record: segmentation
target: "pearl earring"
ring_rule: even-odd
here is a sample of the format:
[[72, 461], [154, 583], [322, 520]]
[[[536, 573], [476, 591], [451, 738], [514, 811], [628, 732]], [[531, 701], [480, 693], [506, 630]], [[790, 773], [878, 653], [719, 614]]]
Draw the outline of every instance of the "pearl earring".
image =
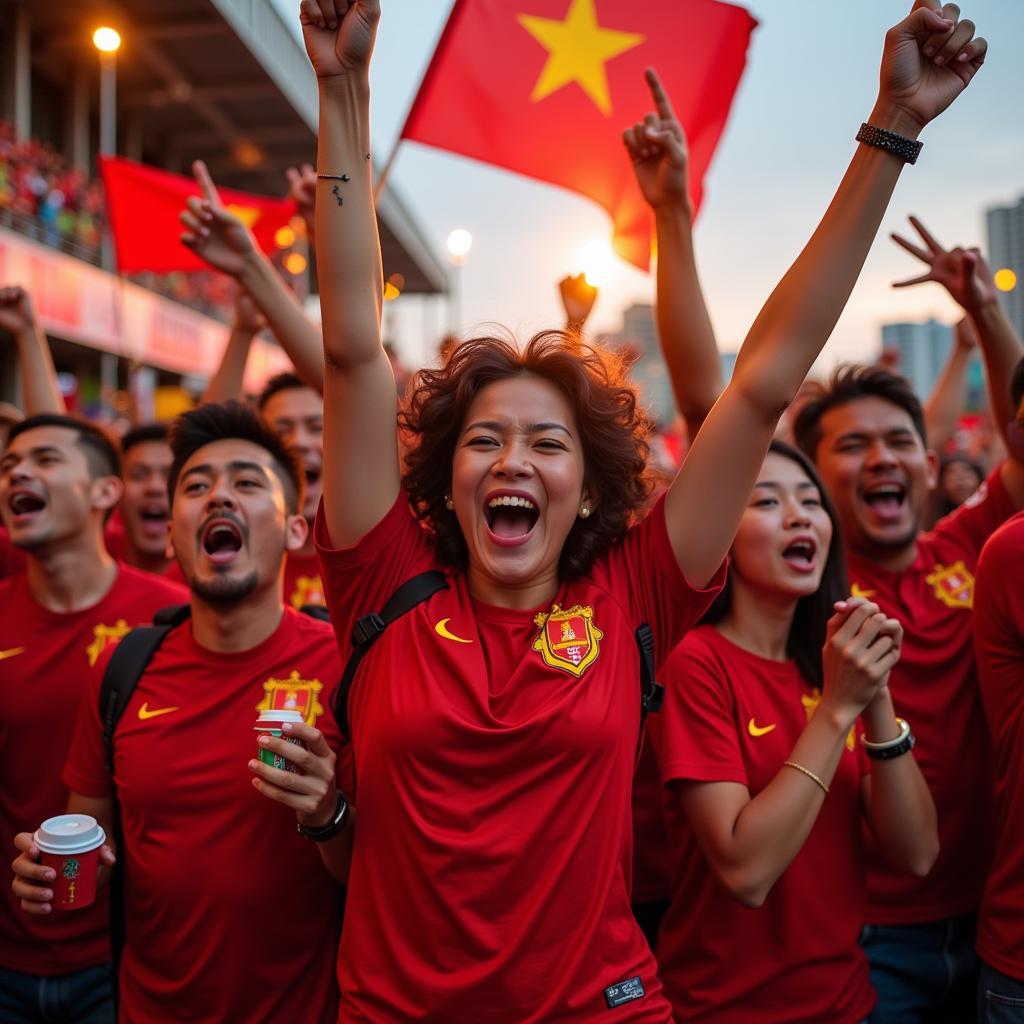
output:
[[588, 518], [591, 513], [590, 507], [584, 505], [580, 507], [579, 516], [584, 519]]
[[454, 503], [451, 497], [446, 495], [444, 500], [447, 510], [452, 511], [454, 508]]

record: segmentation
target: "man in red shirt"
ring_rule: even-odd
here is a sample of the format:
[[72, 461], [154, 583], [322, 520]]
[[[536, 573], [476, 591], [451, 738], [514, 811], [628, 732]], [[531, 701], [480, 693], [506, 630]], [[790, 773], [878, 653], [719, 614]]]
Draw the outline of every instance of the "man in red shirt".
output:
[[322, 491], [323, 434], [323, 396], [293, 373], [285, 372], [272, 377], [265, 386], [258, 399], [258, 407], [265, 422], [301, 462], [305, 475], [305, 496], [303, 514], [310, 528], [307, 541], [299, 551], [289, 552], [286, 562], [284, 581], [284, 600], [296, 609], [308, 605], [326, 605], [318, 560], [312, 538], [312, 526]]
[[[1024, 553], [1024, 512], [1013, 517], [987, 541], [978, 564], [973, 627], [981, 695], [993, 741], [996, 770], [995, 822], [996, 844], [992, 867], [985, 885], [979, 914], [977, 949], [982, 962], [978, 994], [978, 1018], [981, 1024], [994, 1024], [998, 1021], [1024, 1021], [1024, 838], [1021, 834], [1022, 806], [1024, 799], [1024, 747], [1021, 743], [1022, 713], [1024, 709]], [[1024, 436], [1024, 359], [1017, 365], [1012, 384], [1013, 399], [1018, 407], [1016, 446]]]
[[[922, 406], [907, 382], [879, 367], [844, 367], [804, 405], [794, 425], [797, 442], [816, 463], [838, 513], [845, 543], [853, 595], [869, 598], [904, 625], [902, 654], [889, 683], [898, 712], [909, 721], [917, 737], [916, 758], [933, 794], [938, 814], [941, 851], [933, 871], [923, 880], [899, 873], [881, 858], [869, 840], [868, 926], [862, 940], [872, 966], [872, 980], [879, 997], [872, 1021], [971, 1020], [977, 965], [973, 951], [975, 918], [990, 855], [993, 778], [990, 749], [978, 688], [971, 633], [974, 574], [982, 545], [1000, 524], [1024, 505], [1024, 465], [1013, 456], [995, 470], [977, 494], [928, 533], [920, 529], [936, 477], [937, 455], [928, 449]], [[930, 253], [937, 266], [945, 256], [958, 261], [955, 290], [977, 330], [985, 363], [994, 420], [1005, 425], [1014, 417], [1005, 385], [1024, 349], [998, 303], [996, 292], [975, 254], [943, 251]]]
[[[14, 427], [0, 466], [0, 510], [12, 543], [26, 558], [25, 570], [0, 582], [0, 658], [3, 684], [0, 688], [0, 757], [5, 779], [0, 789], [0, 829], [8, 854], [15, 855], [9, 837], [37, 826], [66, 805], [68, 793], [58, 771], [67, 754], [90, 666], [132, 627], [149, 621], [156, 610], [184, 600], [184, 589], [158, 577], [118, 564], [105, 550], [103, 524], [121, 495], [120, 460], [116, 446], [98, 427], [62, 414], [32, 416]], [[75, 1014], [60, 1020], [111, 1020], [106, 903], [100, 900], [91, 908], [46, 919], [22, 916], [9, 886], [3, 886], [0, 919], [0, 1019], [7, 1021], [39, 1020], [45, 1005], [51, 1012]]]
[[[125, 946], [119, 981], [123, 1022], [146, 1022], [173, 1016], [195, 1022], [250, 1021], [333, 1024], [337, 1013], [335, 969], [341, 918], [341, 891], [324, 867], [316, 845], [297, 833], [293, 812], [262, 797], [285, 794], [250, 769], [257, 746], [253, 727], [261, 709], [296, 709], [305, 716], [293, 733], [331, 761], [325, 734], [336, 749], [340, 739], [326, 710], [342, 667], [330, 626], [282, 606], [281, 581], [285, 554], [305, 543], [301, 467], [246, 405], [205, 405], [179, 418], [172, 433], [172, 542], [191, 590], [191, 617], [168, 634], [140, 678], [115, 731], [113, 778], [106, 768], [97, 695], [108, 658], [97, 663], [90, 697], [82, 709], [63, 778], [71, 791], [68, 809], [97, 817], [110, 837], [114, 795], [120, 801], [125, 869]], [[51, 893], [30, 834], [18, 835], [15, 891], [30, 914], [48, 914]], [[305, 794], [299, 824], [315, 827], [332, 822], [340, 806], [334, 779], [275, 773], [292, 790]]]

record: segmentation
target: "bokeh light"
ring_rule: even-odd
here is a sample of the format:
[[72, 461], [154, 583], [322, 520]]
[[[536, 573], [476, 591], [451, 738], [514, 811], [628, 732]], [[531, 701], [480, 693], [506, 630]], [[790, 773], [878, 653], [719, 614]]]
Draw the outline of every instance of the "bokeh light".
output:
[[101, 26], [94, 31], [92, 38], [93, 43], [96, 49], [104, 53], [113, 53], [117, 52], [121, 44], [121, 38], [118, 32], [110, 26]]
[[290, 226], [286, 225], [277, 229], [274, 236], [275, 244], [280, 248], [288, 248], [292, 246], [297, 238], [295, 232]]
[[585, 277], [588, 284], [594, 287], [599, 287], [607, 283], [613, 274], [615, 267], [615, 257], [609, 241], [596, 239], [587, 243], [581, 248], [578, 259], [578, 267]]
[[994, 281], [997, 289], [1003, 292], [1010, 292], [1016, 287], [1017, 281], [1017, 275], [1011, 268], [1001, 268], [994, 273]]
[[465, 229], [459, 228], [452, 231], [448, 236], [446, 244], [448, 252], [453, 260], [460, 261], [464, 260], [468, 254], [472, 246], [473, 239], [469, 231]]
[[308, 262], [305, 256], [297, 252], [292, 252], [287, 255], [284, 260], [284, 267], [291, 275], [298, 275], [304, 272], [308, 266]]

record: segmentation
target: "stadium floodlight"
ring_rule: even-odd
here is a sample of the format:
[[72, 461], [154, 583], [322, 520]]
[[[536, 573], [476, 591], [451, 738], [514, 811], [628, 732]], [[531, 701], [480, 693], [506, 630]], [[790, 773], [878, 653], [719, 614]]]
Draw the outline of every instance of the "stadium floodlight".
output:
[[92, 39], [94, 46], [102, 53], [115, 53], [119, 50], [121, 43], [121, 39], [120, 35], [114, 28], [107, 26], [101, 26], [96, 29], [93, 34]]

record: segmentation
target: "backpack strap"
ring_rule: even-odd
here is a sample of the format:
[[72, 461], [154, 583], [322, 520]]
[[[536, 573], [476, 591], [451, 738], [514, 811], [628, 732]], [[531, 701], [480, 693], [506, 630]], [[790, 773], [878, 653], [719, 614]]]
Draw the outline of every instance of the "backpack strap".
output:
[[351, 640], [352, 649], [335, 694], [333, 708], [335, 719], [344, 738], [351, 739], [348, 711], [348, 698], [357, 669], [372, 645], [389, 625], [440, 590], [449, 588], [444, 573], [436, 570], [430, 570], [412, 577], [394, 591], [379, 613], [372, 612], [358, 619], [354, 626]]
[[102, 737], [107, 771], [111, 776], [113, 833], [117, 854], [109, 885], [109, 923], [115, 1009], [119, 1002], [119, 965], [125, 941], [124, 859], [124, 841], [120, 807], [113, 778], [114, 747], [113, 738], [116, 727], [138, 682], [156, 651], [169, 632], [189, 618], [191, 611], [189, 604], [161, 608], [154, 616], [154, 625], [134, 628], [122, 639], [114, 650], [101, 682], [99, 708], [103, 729]]
[[641, 701], [640, 729], [642, 734], [648, 713], [656, 713], [661, 709], [664, 696], [664, 687], [655, 680], [654, 643], [654, 635], [649, 623], [642, 623], [637, 629], [635, 634], [640, 658], [640, 691]]

